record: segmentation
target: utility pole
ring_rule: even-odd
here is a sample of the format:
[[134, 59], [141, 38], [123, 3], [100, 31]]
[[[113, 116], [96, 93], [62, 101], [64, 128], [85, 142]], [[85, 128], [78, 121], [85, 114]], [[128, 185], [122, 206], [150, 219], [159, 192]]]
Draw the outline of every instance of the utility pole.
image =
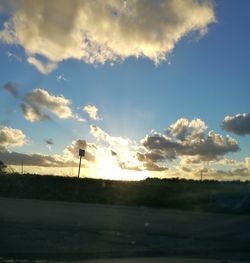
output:
[[85, 150], [81, 149], [79, 149], [79, 153], [80, 159], [79, 164], [78, 175], [78, 179], [80, 176], [81, 162], [83, 156], [84, 158], [85, 154]]
[[21, 173], [23, 176], [23, 161], [21, 161]]

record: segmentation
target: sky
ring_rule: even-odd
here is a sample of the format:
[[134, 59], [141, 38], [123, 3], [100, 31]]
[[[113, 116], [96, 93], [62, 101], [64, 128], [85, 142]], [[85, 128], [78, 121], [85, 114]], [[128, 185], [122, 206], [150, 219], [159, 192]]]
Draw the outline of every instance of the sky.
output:
[[147, 177], [200, 179], [201, 175], [206, 179], [227, 180], [249, 180], [250, 176], [250, 40], [248, 29], [250, 22], [249, 12], [250, 1], [219, 0], [215, 1], [177, 0], [161, 0], [157, 1], [133, 0], [60, 1], [32, 0], [11, 1], [0, 0], [0, 159], [13, 170], [20, 172], [20, 165], [23, 161], [25, 172], [71, 176], [77, 175], [80, 148], [85, 149], [86, 155], [83, 159], [81, 176], [125, 180], [139, 180]]

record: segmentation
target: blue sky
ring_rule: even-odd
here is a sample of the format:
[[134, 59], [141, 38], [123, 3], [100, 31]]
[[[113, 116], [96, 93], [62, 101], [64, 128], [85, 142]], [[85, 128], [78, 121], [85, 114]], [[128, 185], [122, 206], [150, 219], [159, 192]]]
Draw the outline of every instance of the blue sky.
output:
[[[2, 125], [21, 130], [26, 136], [26, 143], [18, 148], [14, 148], [15, 151], [28, 154], [40, 153], [48, 155], [59, 154], [74, 140], [80, 139], [95, 143], [97, 138], [93, 137], [89, 132], [89, 125], [96, 125], [111, 136], [131, 139], [138, 142], [153, 130], [163, 133], [165, 129], [181, 118], [186, 118], [190, 121], [197, 118], [201, 119], [208, 127], [208, 131], [213, 130], [223, 136], [229, 135], [237, 141], [241, 150], [236, 152], [229, 152], [221, 157], [243, 161], [246, 157], [250, 156], [250, 144], [249, 135], [240, 136], [231, 132], [223, 130], [221, 124], [225, 116], [232, 116], [243, 113], [249, 113], [250, 81], [250, 37], [248, 30], [250, 19], [248, 12], [250, 5], [249, 1], [214, 1], [212, 9], [217, 21], [207, 23], [208, 32], [204, 36], [200, 36], [195, 30], [188, 30], [175, 44], [171, 51], [165, 51], [166, 60], [161, 61], [156, 65], [152, 59], [146, 56], [121, 56], [120, 61], [112, 61], [108, 58], [104, 64], [92, 63], [72, 58], [56, 61], [36, 53], [36, 58], [42, 62], [49, 61], [57, 64], [57, 68], [46, 74], [41, 73], [35, 66], [26, 61], [30, 55], [25, 44], [15, 43], [0, 42], [0, 84], [2, 88], [8, 82], [15, 83], [22, 96], [37, 88], [45, 89], [50, 94], [56, 96], [62, 95], [71, 102], [72, 111], [87, 120], [82, 123], [73, 118], [65, 119], [58, 118], [52, 114], [52, 120], [31, 122], [24, 118], [19, 106], [21, 98], [16, 98], [1, 88], [0, 102], [2, 106], [0, 110]], [[102, 120], [96, 121], [91, 119], [81, 108], [86, 105], [95, 105]], [[15, 8], [11, 9], [5, 8], [0, 15], [0, 27], [17, 12]], [[53, 147], [49, 149], [44, 141], [49, 138], [53, 138], [54, 143]], [[57, 80], [58, 76], [62, 76], [66, 79]]]

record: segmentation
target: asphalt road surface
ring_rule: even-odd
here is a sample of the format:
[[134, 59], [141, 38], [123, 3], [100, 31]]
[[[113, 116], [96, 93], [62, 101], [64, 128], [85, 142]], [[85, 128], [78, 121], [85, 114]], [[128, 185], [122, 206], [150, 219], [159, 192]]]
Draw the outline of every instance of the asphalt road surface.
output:
[[[67, 260], [72, 260], [84, 262], [98, 262], [89, 259], [108, 258], [159, 258], [151, 262], [163, 262], [160, 258], [169, 258], [173, 261], [163, 261], [167, 262], [178, 262], [173, 258], [186, 258], [186, 262], [197, 262], [189, 258], [204, 259], [208, 260], [201, 262], [233, 262], [229, 260], [250, 262], [250, 216], [226, 215], [186, 212], [172, 210], [137, 207], [130, 207], [47, 201], [19, 199], [0, 198], [0, 262], [7, 262], [6, 259], [39, 260]], [[149, 262], [144, 259], [139, 262]], [[210, 261], [210, 259], [216, 259], [216, 261]], [[112, 261], [102, 261], [107, 263]]]

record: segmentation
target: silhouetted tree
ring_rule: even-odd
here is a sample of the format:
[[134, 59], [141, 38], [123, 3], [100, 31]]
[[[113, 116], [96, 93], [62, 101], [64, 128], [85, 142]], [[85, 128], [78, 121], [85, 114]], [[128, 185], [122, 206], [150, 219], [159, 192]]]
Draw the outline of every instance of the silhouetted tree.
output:
[[3, 163], [0, 159], [0, 173], [4, 173], [7, 167], [4, 163], [4, 161]]

